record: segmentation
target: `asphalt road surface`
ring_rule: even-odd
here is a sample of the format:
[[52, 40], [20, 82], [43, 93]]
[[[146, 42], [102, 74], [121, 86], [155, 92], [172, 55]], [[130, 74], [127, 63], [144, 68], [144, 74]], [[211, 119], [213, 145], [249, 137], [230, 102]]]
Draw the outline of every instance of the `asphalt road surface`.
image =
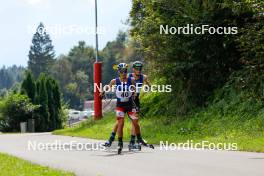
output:
[[[264, 176], [264, 153], [259, 153], [224, 151], [196, 150], [170, 150], [172, 151], [160, 150], [160, 146], [156, 146], [155, 150], [147, 148], [142, 148], [142, 151], [128, 151], [126, 144], [122, 155], [118, 155], [115, 147], [106, 150], [81, 150], [85, 145], [87, 149], [90, 149], [90, 144], [102, 143], [104, 141], [93, 140], [74, 137], [56, 136], [49, 133], [36, 133], [34, 134], [0, 134], [0, 152], [7, 153], [39, 164], [73, 172], [81, 176], [177, 176], [247, 176]], [[67, 152], [70, 148], [69, 142], [72, 142], [72, 150]], [[101, 148], [95, 145], [92, 148], [96, 149]], [[79, 148], [73, 146], [78, 143]], [[38, 150], [32, 150], [38, 146]], [[63, 146], [66, 151], [63, 151]]]

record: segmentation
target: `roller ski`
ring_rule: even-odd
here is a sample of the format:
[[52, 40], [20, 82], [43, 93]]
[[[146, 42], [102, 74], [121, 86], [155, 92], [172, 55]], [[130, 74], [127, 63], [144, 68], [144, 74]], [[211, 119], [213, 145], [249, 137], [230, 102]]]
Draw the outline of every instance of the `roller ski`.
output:
[[139, 140], [136, 142], [141, 146], [147, 147], [153, 149], [154, 149], [154, 146], [151, 144], [149, 144], [143, 139]]
[[119, 156], [122, 152], [123, 146], [123, 142], [119, 142], [118, 144], [118, 148], [117, 148], [118, 150], [118, 154]]
[[128, 146], [129, 151], [136, 150], [141, 151], [141, 145], [140, 144], [130, 143]]

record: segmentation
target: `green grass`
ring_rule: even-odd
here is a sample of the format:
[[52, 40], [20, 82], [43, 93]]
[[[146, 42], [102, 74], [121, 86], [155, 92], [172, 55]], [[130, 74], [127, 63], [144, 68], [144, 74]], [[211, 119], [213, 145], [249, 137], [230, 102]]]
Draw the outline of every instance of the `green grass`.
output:
[[[237, 143], [238, 149], [244, 151], [264, 152], [264, 117], [262, 113], [251, 118], [246, 118], [239, 115], [234, 115], [230, 116], [226, 115], [222, 115], [218, 112], [214, 112], [212, 108], [208, 110], [193, 114], [191, 117], [182, 119], [176, 118], [161, 117], [143, 118], [140, 121], [143, 137], [150, 143], [158, 144], [162, 141], [167, 141], [170, 143], [176, 143], [185, 142], [188, 140], [192, 140], [195, 142], [208, 141], [212, 143]], [[114, 113], [106, 114], [103, 119], [99, 121], [88, 120], [77, 127], [54, 131], [53, 134], [62, 135], [74, 136], [97, 139], [101, 139], [105, 140], [108, 139], [115, 121]], [[130, 129], [131, 127], [130, 121], [127, 117], [126, 120], [124, 130], [124, 140], [129, 140]]]
[[72, 173], [62, 171], [53, 169], [35, 164], [29, 162], [9, 155], [0, 153], [0, 176], [74, 176], [74, 174]]
[[[242, 93], [238, 95], [232, 91], [223, 97], [217, 96], [208, 107], [192, 110], [189, 114], [180, 116], [169, 114], [167, 102], [164, 103], [161, 95], [153, 93], [143, 96], [142, 103], [143, 111], [147, 112], [144, 118], [139, 119], [142, 131], [142, 136], [150, 143], [158, 144], [162, 141], [167, 141], [170, 143], [181, 143], [192, 139], [194, 143], [204, 141], [208, 141], [211, 143], [236, 143], [239, 150], [245, 151], [264, 152], [264, 102], [262, 102], [250, 97], [247, 92]], [[112, 130], [115, 120], [115, 113], [110, 113], [105, 115], [103, 119], [99, 121], [88, 120], [79, 127], [71, 128], [55, 131], [54, 134], [63, 135], [76, 136], [90, 138], [107, 140]], [[129, 119], [127, 117], [126, 120], [124, 130], [124, 140], [129, 140], [131, 124]], [[177, 107], [170, 106], [171, 112]]]

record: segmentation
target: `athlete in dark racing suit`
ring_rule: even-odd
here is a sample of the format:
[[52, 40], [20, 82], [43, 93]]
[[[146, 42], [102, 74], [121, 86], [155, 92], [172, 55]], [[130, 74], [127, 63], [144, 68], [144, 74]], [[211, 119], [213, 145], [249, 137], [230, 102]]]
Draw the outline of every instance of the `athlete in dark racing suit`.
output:
[[[131, 79], [134, 80], [136, 87], [134, 98], [133, 100], [132, 98], [132, 104], [135, 109], [133, 110], [136, 111], [137, 117], [137, 122], [138, 120], [138, 113], [140, 109], [140, 102], [139, 100], [140, 90], [143, 85], [143, 84], [150, 85], [148, 81], [147, 76], [141, 73], [143, 65], [140, 61], [137, 61], [133, 63], [133, 73], [130, 73], [126, 76]], [[140, 144], [147, 145], [145, 141], [142, 139], [141, 135], [136, 133], [136, 130], [133, 121], [132, 122], [131, 139], [129, 144], [132, 149], [135, 144], [135, 139], [137, 136], [137, 142]], [[114, 127], [109, 139], [105, 144], [105, 146], [110, 147], [115, 138], [116, 133], [118, 130], [118, 122], [117, 122]], [[140, 129], [139, 127], [139, 131], [140, 133]]]
[[[136, 83], [133, 77], [129, 77], [127, 73], [127, 69], [128, 65], [124, 63], [120, 63], [118, 66], [118, 75], [120, 76], [110, 81], [109, 87], [111, 87], [115, 86], [115, 91], [117, 100], [116, 109], [116, 114], [117, 122], [114, 128], [110, 138], [105, 144], [105, 146], [111, 146], [111, 145], [114, 140], [116, 132], [117, 132], [118, 136], [118, 148], [122, 150], [123, 146], [123, 134], [124, 120], [125, 114], [127, 114], [131, 120], [134, 128], [135, 135], [137, 136], [138, 142], [142, 143], [144, 142], [141, 136], [140, 129], [138, 122], [138, 114], [134, 103], [134, 99], [136, 88]], [[103, 93], [102, 91], [101, 95], [102, 97]]]

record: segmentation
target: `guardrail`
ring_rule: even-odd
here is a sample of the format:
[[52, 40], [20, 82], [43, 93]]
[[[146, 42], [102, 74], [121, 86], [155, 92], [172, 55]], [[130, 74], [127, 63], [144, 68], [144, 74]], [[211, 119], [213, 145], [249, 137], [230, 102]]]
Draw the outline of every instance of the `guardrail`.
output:
[[80, 119], [69, 119], [67, 123], [67, 126], [71, 128], [74, 127], [76, 127], [86, 120], [87, 119], [78, 120]]

